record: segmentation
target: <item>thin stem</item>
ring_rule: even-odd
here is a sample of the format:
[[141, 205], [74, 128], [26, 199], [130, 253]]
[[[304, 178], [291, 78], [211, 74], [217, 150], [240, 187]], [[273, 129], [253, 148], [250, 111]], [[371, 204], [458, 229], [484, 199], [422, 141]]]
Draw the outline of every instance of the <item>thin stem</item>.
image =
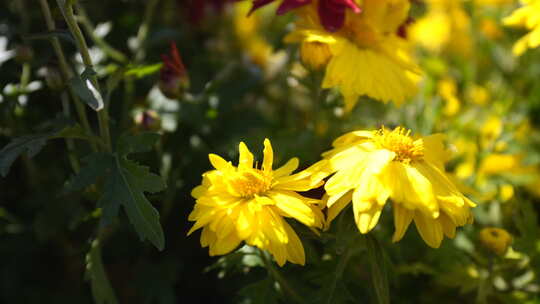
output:
[[113, 47], [103, 39], [95, 34], [95, 27], [90, 20], [87, 15], [85, 10], [80, 4], [76, 4], [76, 8], [79, 15], [77, 19], [82, 26], [86, 32], [99, 47], [108, 55], [112, 58], [122, 63], [127, 63], [128, 59], [124, 54]]
[[152, 22], [155, 10], [160, 0], [149, 0], [146, 6], [145, 11], [143, 22], [140, 27], [137, 36], [138, 47], [135, 56], [135, 61], [140, 62], [144, 59], [145, 55], [145, 50], [144, 45], [146, 41], [148, 34], [150, 26]]
[[336, 291], [338, 282], [342, 279], [345, 268], [347, 265], [351, 257], [352, 257], [353, 251], [351, 244], [349, 243], [345, 250], [345, 251], [339, 259], [339, 261], [336, 267], [336, 269], [335, 274], [330, 287], [330, 291], [327, 298], [325, 303], [327, 304], [331, 304], [333, 303], [333, 299], [335, 292]]
[[[71, 76], [70, 70], [65, 56], [58, 38], [54, 37], [49, 39], [52, 45], [58, 59], [62, 78], [64, 83], [67, 83]], [[81, 124], [85, 131], [88, 135], [92, 135], [93, 133], [89, 123], [85, 108], [83, 104], [70, 86], [68, 86], [68, 90], [72, 99], [74, 102], [75, 108]], [[47, 0], [40, 0], [41, 7], [46, 23], [48, 30], [52, 32], [56, 29], [50, 9]], [[97, 151], [97, 147], [94, 143], [90, 143], [91, 147], [94, 151]]]
[[25, 91], [26, 88], [30, 80], [31, 72], [31, 67], [29, 63], [24, 63], [22, 67], [22, 70], [20, 84], [20, 91]]
[[[68, 152], [68, 157], [72, 168], [75, 173], [78, 173], [80, 170], [80, 164], [77, 157], [76, 156], [74, 143], [72, 139], [67, 138], [65, 139]], [[64, 112], [64, 116], [69, 117], [69, 112], [70, 114], [69, 107], [69, 100], [66, 94], [62, 93], [61, 95], [63, 111]]]
[[487, 277], [481, 277], [480, 283], [478, 289], [476, 300], [476, 303], [483, 304], [489, 303], [487, 299], [491, 289], [492, 280], [493, 276], [493, 267], [494, 263], [492, 255], [488, 257]]
[[291, 286], [274, 265], [268, 254], [264, 251], [259, 249], [259, 254], [263, 261], [267, 270], [272, 277], [277, 281], [282, 289], [288, 294], [289, 294], [294, 301], [298, 303], [306, 303], [303, 299]]
[[[77, 46], [82, 58], [84, 64], [86, 68], [93, 69], [93, 64], [86, 41], [81, 30], [76, 21], [73, 9], [72, 1], [60, 0], [56, 0], [61, 9], [69, 28], [77, 43]], [[100, 128], [100, 134], [106, 146], [108, 152], [112, 151], [111, 137], [109, 128], [108, 105], [106, 105], [102, 110], [98, 112], [98, 120]], [[91, 75], [89, 78], [96, 89], [100, 92], [99, 82], [95, 75]]]

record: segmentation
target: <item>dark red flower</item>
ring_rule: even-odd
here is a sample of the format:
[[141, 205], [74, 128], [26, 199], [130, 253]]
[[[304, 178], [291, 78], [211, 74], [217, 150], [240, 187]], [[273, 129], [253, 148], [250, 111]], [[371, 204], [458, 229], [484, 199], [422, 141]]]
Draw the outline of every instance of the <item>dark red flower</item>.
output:
[[[320, 0], [318, 6], [318, 12], [321, 24], [327, 31], [334, 32], [340, 29], [344, 24], [347, 9], [351, 9], [354, 13], [360, 13], [361, 9], [354, 0]], [[291, 10], [308, 4], [312, 2], [312, 0], [283, 0], [283, 1], [277, 10], [277, 14], [280, 15], [286, 13]], [[254, 0], [252, 9], [251, 9], [250, 13], [257, 9], [276, 0]]]
[[206, 15], [208, 11], [213, 11], [218, 13], [222, 12], [225, 5], [228, 2], [239, 1], [237, 0], [177, 0], [180, 6], [184, 7], [186, 10], [188, 19], [191, 24], [195, 25], [199, 25]]
[[174, 99], [178, 98], [181, 94], [189, 85], [189, 80], [186, 69], [183, 63], [175, 43], [171, 42], [170, 47], [170, 54], [161, 54], [163, 65], [160, 71], [160, 76], [159, 87], [162, 93], [169, 98]]
[[321, 24], [323, 25], [325, 29], [331, 32], [334, 32], [338, 30], [344, 25], [346, 13], [346, 8], [351, 9], [355, 13], [360, 13], [361, 11], [360, 7], [356, 4], [354, 0], [319, 0], [318, 12]]

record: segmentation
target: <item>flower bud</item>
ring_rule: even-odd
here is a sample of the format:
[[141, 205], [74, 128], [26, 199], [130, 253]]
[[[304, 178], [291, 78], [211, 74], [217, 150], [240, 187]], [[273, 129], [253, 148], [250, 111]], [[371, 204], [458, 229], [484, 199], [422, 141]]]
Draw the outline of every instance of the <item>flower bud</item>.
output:
[[483, 247], [492, 252], [500, 256], [504, 255], [509, 247], [512, 241], [512, 237], [506, 230], [499, 228], [489, 227], [481, 230], [479, 234], [480, 241]]
[[328, 63], [332, 56], [329, 48], [327, 44], [322, 43], [318, 42], [308, 42], [306, 41], [301, 44], [300, 53], [303, 62], [309, 67], [315, 70], [321, 69], [323, 67]]
[[175, 44], [171, 42], [170, 50], [170, 54], [162, 54], [163, 65], [160, 72], [159, 87], [163, 95], [171, 99], [178, 99], [189, 86], [189, 79], [188, 75], [177, 48]]
[[16, 47], [15, 52], [15, 60], [20, 63], [27, 63], [31, 61], [32, 61], [34, 55], [33, 50], [29, 47], [24, 45], [20, 45]]
[[161, 130], [161, 119], [159, 115], [156, 111], [152, 110], [146, 110], [142, 112], [141, 112], [136, 115], [134, 120], [135, 120], [136, 127], [138, 130], [145, 131], [157, 131]]

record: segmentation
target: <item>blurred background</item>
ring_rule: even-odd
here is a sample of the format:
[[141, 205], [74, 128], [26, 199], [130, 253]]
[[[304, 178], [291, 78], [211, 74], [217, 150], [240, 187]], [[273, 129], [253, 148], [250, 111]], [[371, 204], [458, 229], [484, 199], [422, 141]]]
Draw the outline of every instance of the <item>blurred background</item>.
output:
[[[247, 248], [224, 257], [209, 257], [207, 248], [201, 248], [198, 231], [189, 237], [185, 236], [191, 225], [187, 218], [195, 203], [189, 192], [201, 182], [201, 174], [210, 169], [208, 154], [213, 152], [236, 163], [238, 142], [244, 141], [260, 161], [264, 137], [273, 140], [276, 166], [297, 155], [303, 169], [316, 161], [336, 137], [348, 131], [401, 125], [418, 134], [444, 133], [453, 156], [447, 160], [447, 169], [462, 192], [480, 205], [474, 209], [475, 223], [461, 229], [454, 240], [447, 239], [437, 251], [426, 246], [413, 228], [397, 245], [390, 242], [393, 231], [391, 210], [386, 210], [374, 232], [387, 256], [392, 303], [540, 303], [538, 277], [540, 270], [540, 132], [540, 50], [530, 49], [517, 56], [512, 45], [529, 30], [504, 26], [502, 20], [520, 6], [520, 1], [488, 0], [413, 1], [405, 36], [415, 45], [416, 58], [424, 73], [417, 95], [401, 107], [363, 97], [351, 113], [345, 113], [340, 91], [319, 88], [325, 70], [314, 69], [300, 61], [298, 44], [284, 44], [283, 39], [293, 28], [294, 14], [275, 15], [276, 5], [269, 5], [247, 17], [252, 1], [200, 0], [143, 0], [77, 1], [76, 17], [87, 39], [96, 74], [109, 100], [112, 137], [149, 131], [163, 134], [154, 151], [129, 156], [165, 179], [167, 190], [147, 196], [159, 213], [165, 236], [165, 250], [160, 252], [148, 242], [141, 242], [123, 213], [107, 228], [108, 236], [102, 247], [103, 263], [120, 303], [293, 303], [275, 289], [260, 261], [250, 258]], [[64, 140], [50, 140], [37, 156], [23, 155], [0, 182], [0, 303], [94, 303], [89, 282], [85, 279], [86, 257], [100, 214], [96, 189], [67, 193], [62, 189], [72, 174], [70, 153], [83, 160], [91, 152], [89, 146], [77, 142], [69, 154]], [[48, 31], [39, 3], [31, 0], [3, 0], [0, 9], [0, 147], [5, 147], [14, 137], [44, 133], [76, 119], [67, 94], [58, 68], [59, 63], [49, 39], [58, 37], [73, 74], [85, 69], [56, 2], [48, 0], [57, 29]], [[332, 237], [333, 228], [319, 239], [306, 229], [296, 225], [306, 249], [307, 266], [286, 265], [281, 271], [303, 293], [325, 292], [325, 286], [337, 283], [332, 276], [342, 251], [342, 240]], [[352, 258], [339, 285], [334, 303], [374, 302], [369, 266], [361, 253]], [[188, 75], [163, 72], [174, 53], [170, 43], [175, 43]], [[480, 231], [488, 226], [503, 229], [512, 239], [481, 237]], [[97, 131], [97, 115], [87, 106], [90, 127]], [[320, 197], [323, 191], [315, 190], [305, 195]]]

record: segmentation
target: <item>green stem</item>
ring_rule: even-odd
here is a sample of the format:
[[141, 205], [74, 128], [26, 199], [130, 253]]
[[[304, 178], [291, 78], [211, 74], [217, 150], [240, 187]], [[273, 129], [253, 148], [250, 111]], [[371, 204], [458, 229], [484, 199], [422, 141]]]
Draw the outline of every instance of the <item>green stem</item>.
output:
[[[70, 70], [65, 56], [58, 38], [54, 37], [50, 39], [52, 45], [58, 59], [62, 78], [64, 83], [67, 83], [70, 78]], [[92, 135], [93, 133], [89, 123], [85, 108], [83, 104], [69, 85], [68, 88], [71, 97], [74, 102], [75, 108], [81, 124], [85, 131], [88, 135]], [[40, 0], [41, 7], [46, 23], [48, 30], [52, 32], [56, 29], [50, 9], [47, 0]], [[90, 143], [91, 147], [93, 151], [97, 151], [97, 147], [94, 143]]]
[[28, 84], [30, 80], [31, 72], [31, 67], [29, 63], [24, 63], [22, 69], [20, 84], [20, 91], [25, 91]]
[[138, 47], [137, 51], [135, 55], [135, 61], [140, 62], [144, 59], [145, 55], [145, 50], [144, 45], [146, 41], [148, 34], [150, 26], [152, 22], [155, 10], [160, 0], [149, 0], [146, 6], [145, 11], [143, 22], [140, 27], [137, 36]]
[[[75, 150], [75, 146], [73, 140], [71, 139], [66, 138], [65, 140], [68, 151], [68, 156], [71, 166], [75, 173], [78, 173], [80, 170], [80, 164], [76, 156]], [[69, 117], [69, 100], [65, 93], [62, 93], [61, 95], [63, 111], [64, 112], [64, 116]]]
[[490, 292], [492, 279], [493, 275], [493, 256], [488, 257], [488, 267], [487, 271], [488, 271], [487, 277], [483, 278], [481, 278], [477, 294], [476, 303], [483, 304], [489, 303], [487, 299]]
[[289, 295], [290, 295], [293, 300], [298, 303], [306, 303], [303, 299], [291, 286], [279, 271], [274, 265], [268, 253], [262, 250], [258, 249], [259, 250], [259, 254], [263, 261], [265, 265], [265, 267], [269, 273], [274, 279], [274, 280], [278, 282], [281, 288]]
[[130, 111], [132, 107], [133, 103], [135, 99], [135, 91], [134, 80], [132, 76], [128, 76], [124, 78], [124, 99], [122, 105], [122, 110], [119, 125], [122, 130], [127, 128], [129, 124], [130, 116]]
[[77, 19], [82, 26], [86, 32], [99, 47], [109, 56], [115, 60], [124, 63], [128, 63], [128, 58], [124, 54], [113, 47], [109, 44], [103, 39], [95, 34], [95, 27], [90, 20], [87, 15], [85, 10], [80, 4], [76, 4], [76, 8], [79, 15]]
[[352, 257], [353, 251], [351, 244], [350, 244], [346, 247], [345, 251], [339, 259], [339, 261], [336, 267], [336, 271], [330, 287], [330, 291], [328, 297], [325, 302], [327, 304], [331, 304], [333, 303], [333, 299], [335, 292], [336, 291], [338, 282], [342, 279], [344, 271], [351, 257]]
[[[74, 36], [85, 67], [89, 69], [93, 69], [93, 63], [90, 55], [88, 46], [81, 30], [76, 21], [71, 0], [56, 0], [61, 9], [67, 24], [73, 36]], [[106, 146], [107, 152], [112, 152], [112, 147], [109, 127], [108, 106], [106, 104], [101, 111], [98, 111], [98, 119], [100, 130], [100, 134]], [[95, 74], [88, 77], [96, 89], [101, 92], [98, 80]]]

